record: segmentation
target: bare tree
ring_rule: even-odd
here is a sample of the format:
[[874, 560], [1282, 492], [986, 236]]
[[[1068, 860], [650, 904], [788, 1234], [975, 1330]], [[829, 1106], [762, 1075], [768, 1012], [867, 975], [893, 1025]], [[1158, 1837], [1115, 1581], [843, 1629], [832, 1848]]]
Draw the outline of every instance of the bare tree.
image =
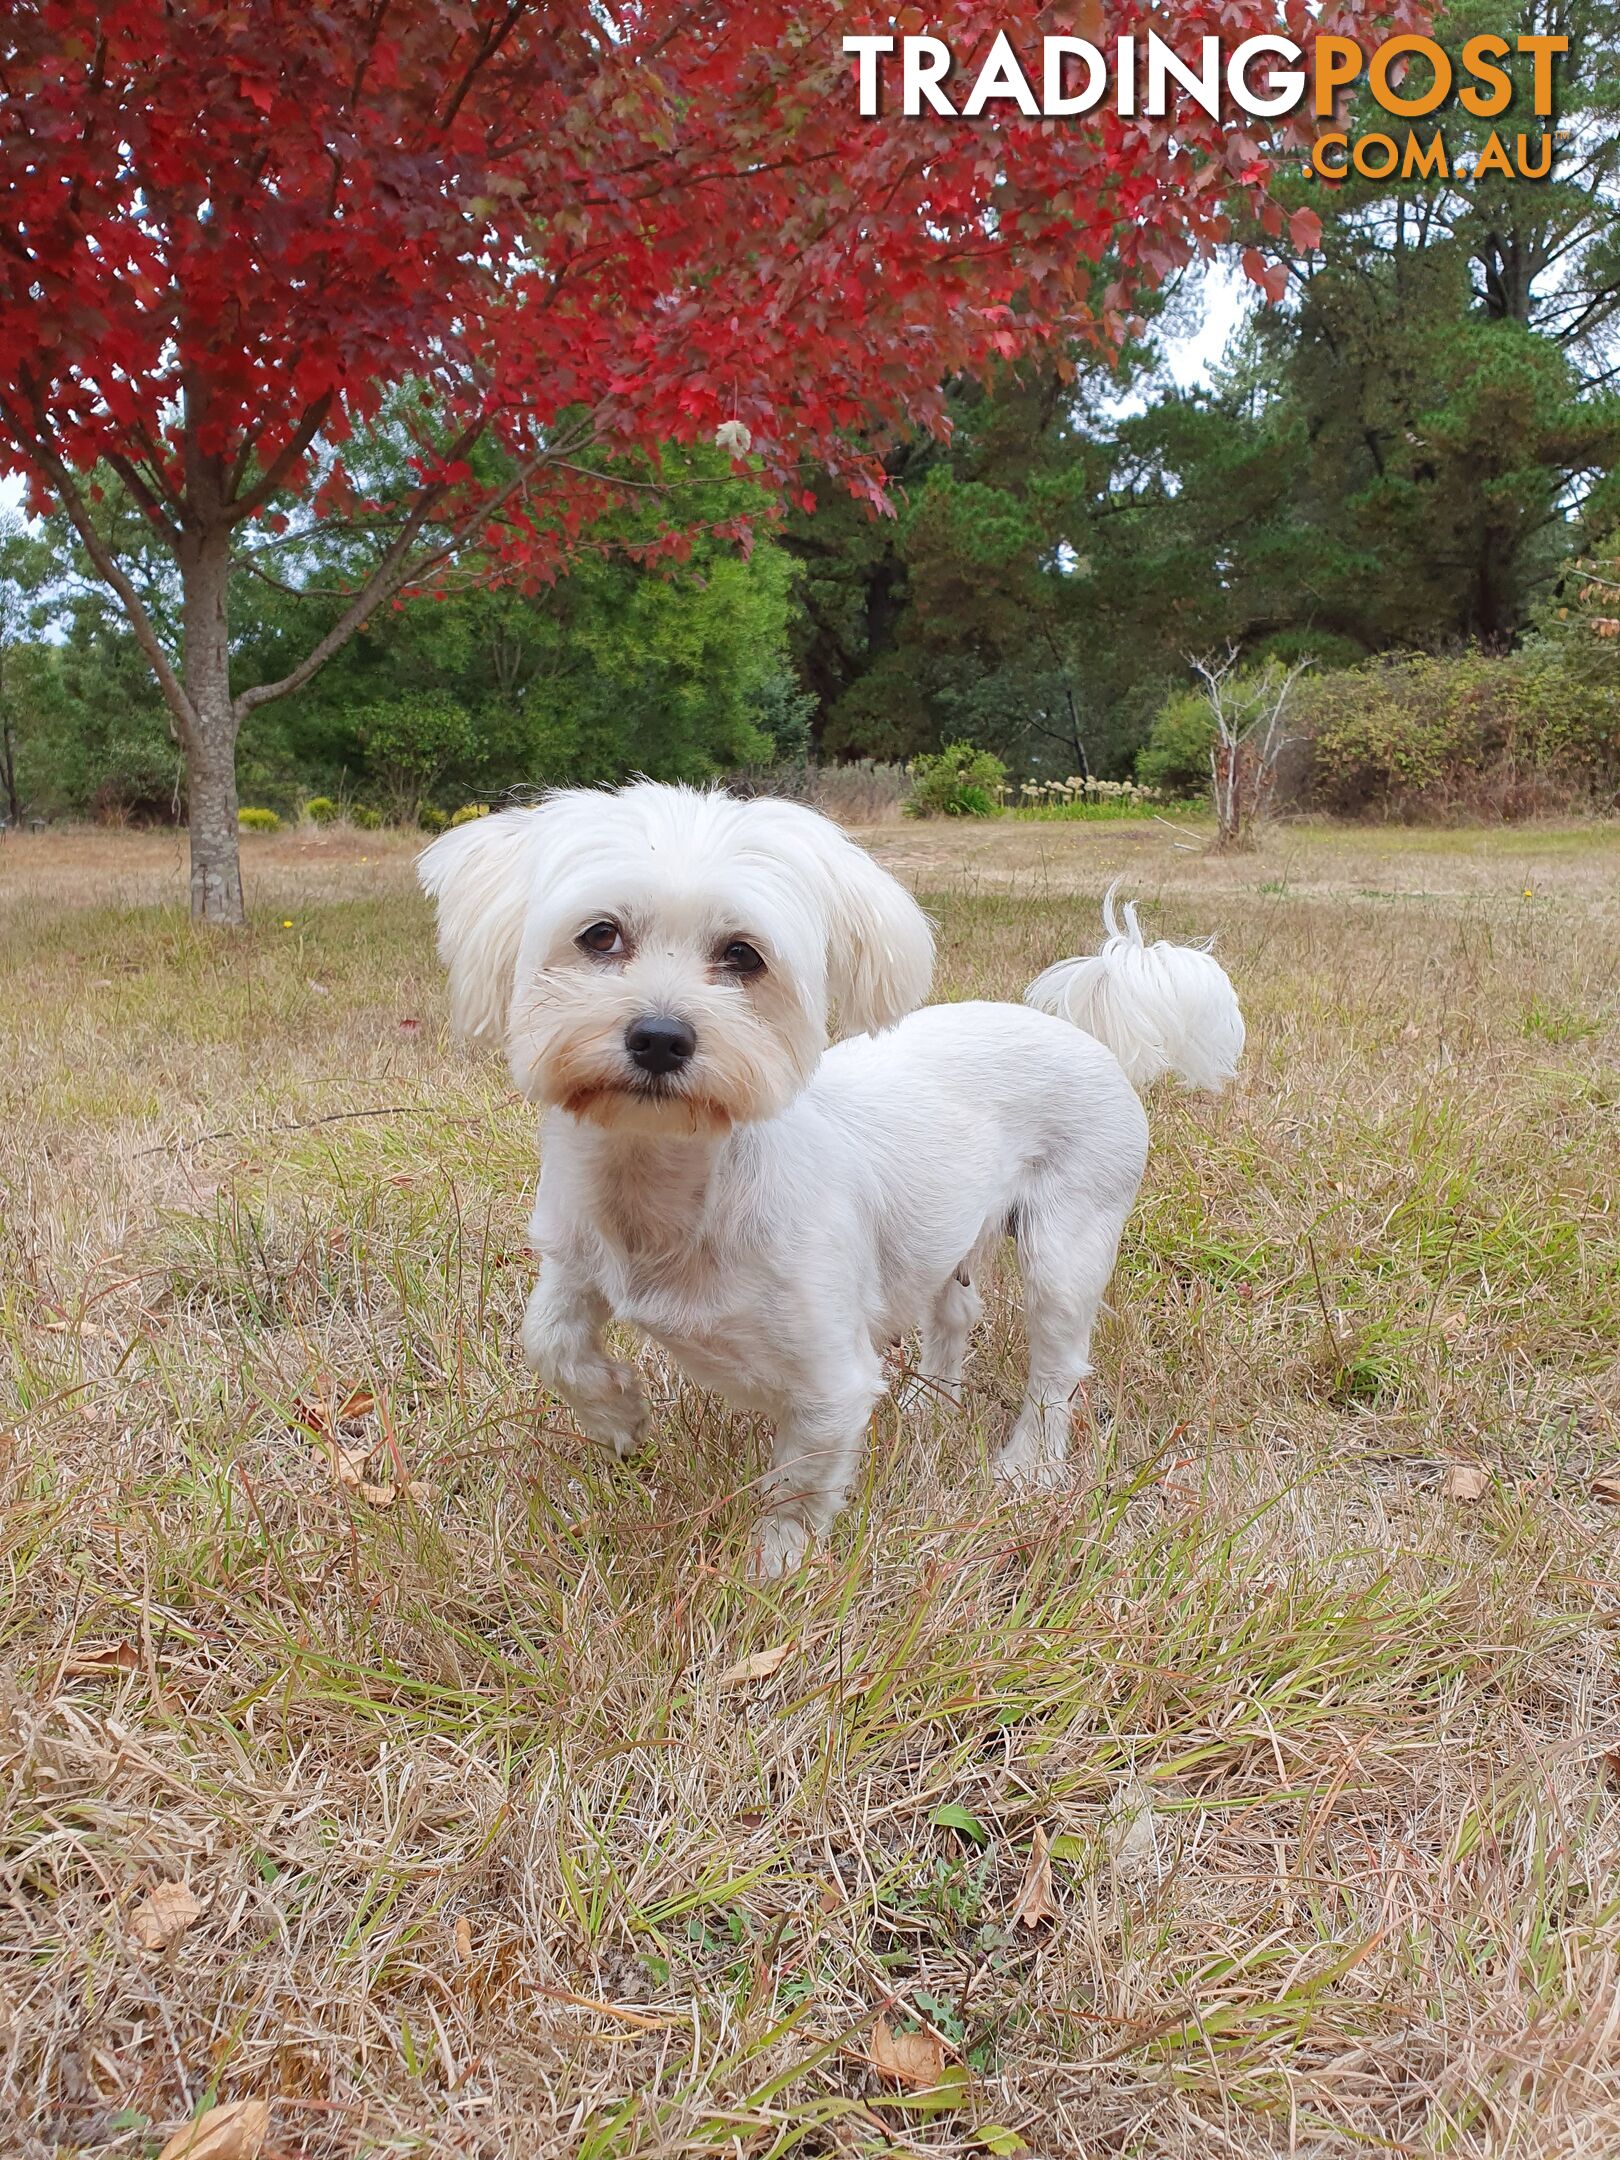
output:
[[1211, 794], [1217, 821], [1216, 848], [1227, 851], [1255, 845], [1258, 827], [1269, 813], [1281, 754], [1293, 738], [1284, 733], [1284, 716], [1296, 682], [1314, 663], [1305, 657], [1288, 667], [1269, 659], [1258, 672], [1241, 672], [1239, 649], [1230, 644], [1223, 659], [1191, 657], [1212, 717], [1214, 732], [1210, 748]]

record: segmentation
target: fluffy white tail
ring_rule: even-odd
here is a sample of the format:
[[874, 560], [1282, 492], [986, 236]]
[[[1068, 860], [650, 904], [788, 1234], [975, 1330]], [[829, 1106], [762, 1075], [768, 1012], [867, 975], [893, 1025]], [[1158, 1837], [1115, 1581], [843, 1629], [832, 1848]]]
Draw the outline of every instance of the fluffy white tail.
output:
[[1232, 983], [1208, 950], [1143, 940], [1134, 905], [1126, 902], [1122, 929], [1114, 905], [1116, 886], [1110, 887], [1102, 908], [1108, 938], [1095, 956], [1063, 960], [1044, 971], [1025, 991], [1025, 1003], [1073, 1023], [1111, 1049], [1134, 1086], [1142, 1090], [1166, 1072], [1173, 1072], [1188, 1086], [1218, 1093], [1234, 1074], [1245, 1042], [1244, 1022]]

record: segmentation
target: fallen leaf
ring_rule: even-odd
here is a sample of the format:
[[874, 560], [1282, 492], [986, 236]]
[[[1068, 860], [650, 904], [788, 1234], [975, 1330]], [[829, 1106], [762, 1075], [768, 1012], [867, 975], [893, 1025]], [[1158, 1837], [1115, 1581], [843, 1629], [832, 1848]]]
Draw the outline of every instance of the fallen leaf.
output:
[[771, 1677], [778, 1671], [792, 1653], [795, 1646], [790, 1642], [759, 1652], [729, 1667], [720, 1675], [719, 1685], [724, 1688], [732, 1688]]
[[375, 1396], [364, 1388], [348, 1390], [339, 1400], [334, 1400], [333, 1393], [325, 1389], [295, 1401], [293, 1422], [318, 1439], [333, 1439], [344, 1427], [360, 1424], [376, 1410]]
[[358, 1491], [363, 1489], [366, 1469], [376, 1450], [365, 1448], [347, 1448], [329, 1441], [323, 1443], [321, 1451], [336, 1482], [346, 1490]]
[[465, 1967], [473, 1962], [473, 1945], [470, 1924], [466, 1916], [462, 1915], [457, 1917], [454, 1928], [454, 1944], [456, 1956], [459, 1963]]
[[1472, 1502], [1482, 1499], [1492, 1488], [1491, 1474], [1479, 1464], [1457, 1461], [1447, 1466], [1441, 1488], [1444, 1498]]
[[873, 2025], [870, 2046], [870, 2059], [879, 2072], [900, 2084], [919, 2089], [937, 2087], [947, 2067], [944, 2046], [937, 2036], [925, 2030], [903, 2033], [895, 2033], [885, 2019], [880, 2016]]
[[1455, 1310], [1444, 1317], [1438, 1324], [1438, 1331], [1446, 1340], [1454, 1339], [1467, 1325], [1467, 1313], [1462, 1310]]
[[142, 1948], [160, 1953], [180, 1938], [202, 1913], [203, 1906], [183, 1883], [169, 1881], [159, 1884], [132, 1912], [129, 1923], [131, 1933]]
[[328, 1454], [334, 1458], [334, 1475], [341, 1486], [373, 1507], [390, 1508], [403, 1494], [419, 1502], [426, 1501], [435, 1489], [430, 1481], [412, 1479], [399, 1483], [391, 1481], [369, 1481], [362, 1475], [372, 1456], [364, 1450], [332, 1449]]
[[213, 2106], [175, 2133], [163, 2146], [157, 2160], [257, 2160], [269, 2131], [270, 2109], [263, 2100], [254, 2099]]
[[1013, 1916], [1016, 1923], [1032, 1930], [1056, 1914], [1048, 1839], [1044, 1830], [1038, 1824], [1034, 1829], [1029, 1860], [1015, 1904]]
[[1152, 1867], [1156, 1851], [1154, 1811], [1146, 1787], [1133, 1778], [1119, 1790], [1110, 1806], [1104, 1842], [1119, 1873], [1130, 1875], [1143, 1873]]
[[1593, 1499], [1609, 1505], [1620, 1506], [1620, 1465], [1596, 1474], [1591, 1481], [1590, 1492]]
[[1029, 2150], [1026, 2141], [1013, 2130], [999, 2125], [984, 2125], [974, 2133], [974, 2142], [983, 2150], [993, 2155], [1012, 2157]]
[[72, 1677], [91, 1677], [137, 1671], [141, 1663], [139, 1654], [131, 1642], [121, 1642], [98, 1646], [73, 1654], [64, 1662], [63, 1673]]

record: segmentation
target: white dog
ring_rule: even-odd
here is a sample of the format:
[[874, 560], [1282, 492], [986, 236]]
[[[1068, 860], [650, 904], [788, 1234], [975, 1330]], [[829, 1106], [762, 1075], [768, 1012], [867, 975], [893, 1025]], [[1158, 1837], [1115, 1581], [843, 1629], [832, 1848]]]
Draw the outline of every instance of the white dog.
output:
[[884, 1381], [884, 1349], [920, 1327], [920, 1384], [956, 1401], [969, 1334], [981, 1309], [974, 1280], [1001, 1237], [1015, 1237], [1024, 1287], [1030, 1365], [1023, 1405], [994, 1466], [1007, 1479], [1050, 1483], [1062, 1472], [1074, 1398], [1089, 1370], [1090, 1336], [1146, 1161], [1147, 1122], [1133, 1089], [1172, 1069], [1193, 1085], [1220, 1087], [1240, 1056], [1244, 1028], [1230, 982], [1207, 952], [1143, 942], [1131, 910], [1097, 957], [1060, 963], [1029, 988], [1029, 1004], [921, 1005], [934, 957], [928, 920], [902, 886], [828, 820], [801, 806], [642, 782], [615, 792], [569, 791], [453, 829], [424, 851], [419, 875], [435, 901], [456, 1030], [503, 1042], [516, 1086], [545, 1110], [543, 1163], [529, 1236], [542, 1264], [523, 1327], [526, 1360], [590, 1438], [628, 1456], [646, 1437], [649, 1412], [638, 1374], [603, 1348], [606, 1322], [626, 1321], [664, 1346], [696, 1381], [776, 1423], [754, 1564], [767, 1577], [793, 1570], [844, 1503]]

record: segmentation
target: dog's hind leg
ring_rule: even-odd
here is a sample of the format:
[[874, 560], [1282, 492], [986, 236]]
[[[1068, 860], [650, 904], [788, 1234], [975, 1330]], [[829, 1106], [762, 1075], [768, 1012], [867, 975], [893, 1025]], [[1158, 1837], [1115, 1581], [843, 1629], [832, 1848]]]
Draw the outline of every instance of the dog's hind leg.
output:
[[897, 1397], [903, 1409], [932, 1401], [959, 1404], [962, 1396], [962, 1373], [971, 1334], [984, 1309], [965, 1262], [942, 1287], [923, 1327], [918, 1368]]
[[763, 1579], [774, 1579], [794, 1572], [802, 1563], [813, 1539], [828, 1530], [843, 1506], [862, 1457], [870, 1413], [884, 1391], [882, 1369], [874, 1355], [869, 1367], [863, 1361], [841, 1385], [809, 1399], [795, 1401], [781, 1418], [763, 1486], [765, 1506], [753, 1540], [752, 1571]]
[[1101, 1207], [1094, 1199], [1065, 1194], [1020, 1206], [1018, 1236], [1030, 1362], [1024, 1400], [1011, 1433], [992, 1466], [1005, 1482], [1051, 1486], [1062, 1479], [1074, 1409], [1089, 1373], [1091, 1335], [1114, 1265], [1127, 1207]]

